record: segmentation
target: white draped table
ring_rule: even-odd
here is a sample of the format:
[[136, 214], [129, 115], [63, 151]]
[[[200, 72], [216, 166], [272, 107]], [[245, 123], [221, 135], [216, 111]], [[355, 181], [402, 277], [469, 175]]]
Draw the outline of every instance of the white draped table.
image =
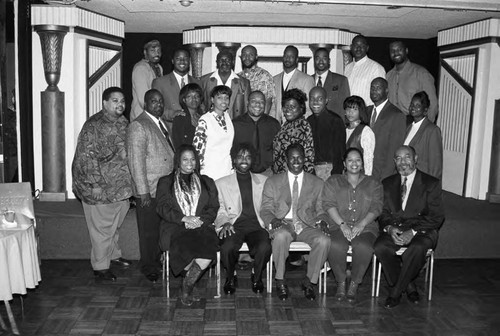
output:
[[28, 289], [35, 288], [41, 280], [39, 261], [37, 251], [37, 246], [33, 224], [19, 224], [14, 228], [8, 228], [0, 224], [0, 300], [4, 301], [6, 306], [13, 331], [17, 332], [17, 328], [10, 309], [9, 301], [13, 299], [12, 294], [26, 294]]

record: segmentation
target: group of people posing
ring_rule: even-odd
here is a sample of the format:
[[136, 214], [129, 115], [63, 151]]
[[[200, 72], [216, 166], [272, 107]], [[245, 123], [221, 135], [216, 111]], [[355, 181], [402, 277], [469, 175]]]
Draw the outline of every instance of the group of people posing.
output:
[[[418, 302], [419, 297], [413, 282], [424, 263], [427, 249], [435, 247], [438, 230], [444, 219], [441, 197], [442, 147], [440, 129], [433, 123], [437, 113], [437, 101], [432, 76], [423, 68], [410, 62], [404, 44], [398, 40], [390, 45], [390, 55], [396, 66], [386, 76], [382, 66], [367, 57], [368, 45], [365, 37], [358, 35], [353, 39], [351, 50], [354, 60], [345, 69], [346, 77], [330, 72], [329, 50], [319, 48], [314, 53], [315, 74], [311, 77], [298, 70], [298, 49], [293, 46], [286, 47], [283, 56], [283, 72], [273, 77], [258, 65], [257, 48], [248, 45], [241, 50], [242, 73], [234, 73], [234, 57], [228, 50], [217, 54], [217, 70], [198, 79], [188, 76], [190, 57], [185, 49], [175, 50], [172, 61], [175, 70], [162, 77], [161, 46], [155, 39], [144, 44], [144, 58], [134, 68], [132, 79], [134, 98], [129, 122], [123, 115], [125, 104], [123, 91], [115, 86], [103, 92], [103, 109], [87, 120], [80, 134], [73, 164], [73, 185], [75, 193], [82, 201], [92, 245], [91, 260], [95, 276], [103, 280], [117, 280], [109, 265], [128, 267], [131, 263], [122, 257], [118, 242], [118, 230], [129, 208], [129, 198], [135, 196], [140, 250], [140, 270], [151, 281], [156, 281], [160, 273], [160, 251], [169, 251], [172, 273], [183, 276], [182, 302], [190, 306], [196, 298], [192, 294], [194, 286], [220, 249], [223, 265], [226, 269], [225, 293], [233, 294], [238, 286], [235, 271], [240, 248], [245, 241], [253, 258], [252, 291], [263, 292], [262, 271], [273, 253], [277, 296], [287, 300], [289, 293], [284, 274], [290, 243], [296, 241], [306, 242], [311, 248], [302, 287], [306, 298], [315, 300], [320, 269], [328, 258], [337, 283], [336, 299], [355, 301], [358, 289], [375, 250], [391, 288], [385, 307], [395, 307], [406, 290], [409, 301]], [[346, 283], [346, 255], [352, 245], [352, 267], [350, 281]], [[408, 247], [400, 263], [395, 252], [402, 246]]]

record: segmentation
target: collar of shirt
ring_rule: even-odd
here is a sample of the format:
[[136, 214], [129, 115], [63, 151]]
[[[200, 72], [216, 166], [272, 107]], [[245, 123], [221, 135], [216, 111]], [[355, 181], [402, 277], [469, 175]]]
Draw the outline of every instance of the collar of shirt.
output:
[[387, 99], [379, 105], [377, 106], [374, 105], [374, 109], [375, 107], [377, 111], [377, 120], [378, 118], [380, 114], [380, 113], [388, 101], [388, 99]]
[[173, 72], [173, 73], [176, 79], [179, 86], [180, 88], [181, 86], [181, 82], [183, 77], [184, 79], [185, 84], [188, 84], [188, 74], [187, 74], [183, 76], [182, 76], [178, 74], [174, 71]]
[[358, 61], [354, 61], [354, 64], [355, 66], [364, 64], [368, 59], [368, 57], [366, 54], [365, 57], [364, 57]]
[[[414, 181], [414, 179], [416, 175], [416, 168], [414, 171], [407, 176], [406, 177], [407, 178], [406, 185], [407, 189], [404, 200], [403, 199], [402, 205], [402, 209], [404, 210], [406, 206], [409, 194], [410, 194], [412, 185]], [[405, 177], [404, 176], [401, 176], [401, 180], [400, 184], [402, 185]]]
[[[162, 122], [161, 118], [156, 118], [156, 117], [145, 110], [144, 112], [147, 114], [158, 128], [161, 132], [161, 129], [159, 123], [159, 122], [162, 123], [163, 127], [165, 127], [165, 129], [167, 129], [165, 124]], [[163, 135], [163, 132], [162, 133]]]
[[[222, 80], [219, 75], [218, 70], [214, 72], [213, 73], [210, 77], [210, 78], [214, 78], [217, 80], [217, 84], [220, 85], [224, 85], [228, 87], [231, 87], [231, 83], [233, 79], [238, 78], [238, 77], [234, 71], [232, 70], [231, 69], [231, 73], [226, 82], [226, 84], [223, 83]], [[228, 84], [230, 85], [227, 85]]]
[[286, 88], [293, 75], [297, 69], [296, 67], [295, 69], [288, 73], [284, 72], [283, 73], [283, 88], [287, 89]]

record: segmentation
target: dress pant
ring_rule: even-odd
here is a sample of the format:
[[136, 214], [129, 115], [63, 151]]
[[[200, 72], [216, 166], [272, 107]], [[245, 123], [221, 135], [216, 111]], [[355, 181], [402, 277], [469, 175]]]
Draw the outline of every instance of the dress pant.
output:
[[[370, 263], [374, 251], [373, 246], [377, 236], [370, 232], [364, 232], [354, 238], [350, 243], [352, 247], [351, 280], [358, 284], [362, 282], [365, 273]], [[336, 280], [338, 282], [343, 282], [346, 280], [347, 256], [347, 252], [349, 248], [349, 242], [345, 237], [340, 229], [339, 229], [334, 232], [331, 232], [331, 245], [328, 259]]]
[[314, 284], [318, 284], [319, 274], [321, 269], [327, 259], [331, 243], [330, 238], [324, 234], [322, 230], [305, 226], [303, 230], [297, 235], [291, 233], [290, 229], [281, 227], [272, 233], [272, 252], [276, 270], [275, 279], [279, 280], [283, 280], [285, 271], [285, 263], [289, 253], [290, 244], [294, 241], [307, 243], [311, 248], [309, 259], [307, 266], [307, 276], [310, 282]]
[[254, 280], [262, 280], [262, 273], [265, 266], [269, 260], [271, 253], [271, 243], [269, 237], [269, 233], [265, 230], [261, 228], [256, 230], [252, 227], [251, 231], [236, 227], [234, 233], [227, 237], [221, 240], [221, 245], [220, 249], [221, 253], [221, 261], [226, 270], [228, 278], [233, 276], [236, 264], [239, 257], [239, 250], [244, 242], [246, 242], [249, 248], [249, 253], [252, 258], [254, 258]]
[[161, 220], [160, 216], [156, 213], [157, 202], [156, 198], [152, 198], [149, 206], [145, 207], [141, 207], [141, 202], [140, 198], [136, 198], [136, 209], [138, 229], [140, 256], [139, 266], [142, 273], [146, 275], [153, 273], [159, 273], [160, 267], [160, 256], [161, 252], [159, 246], [159, 238], [160, 234], [159, 229]]
[[426, 260], [426, 251], [434, 246], [433, 240], [429, 235], [436, 235], [436, 231], [432, 230], [430, 232], [424, 233], [417, 233], [408, 245], [406, 245], [407, 249], [400, 257], [395, 254], [402, 246], [396, 245], [389, 234], [385, 233], [379, 236], [374, 246], [375, 253], [382, 265], [386, 280], [391, 288], [390, 293], [390, 297], [399, 297], [406, 289], [409, 283], [413, 281], [418, 275]]
[[107, 204], [100, 204], [92, 205], [82, 202], [92, 247], [91, 252], [91, 262], [93, 269], [97, 271], [109, 269], [111, 260], [119, 258], [122, 256], [120, 248], [118, 244], [119, 235], [118, 230], [121, 226], [126, 215], [129, 209], [130, 204], [128, 200], [121, 201]]

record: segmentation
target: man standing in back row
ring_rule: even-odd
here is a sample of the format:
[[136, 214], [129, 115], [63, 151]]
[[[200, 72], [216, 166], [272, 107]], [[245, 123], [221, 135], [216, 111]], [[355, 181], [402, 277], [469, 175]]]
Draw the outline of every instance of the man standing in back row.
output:
[[324, 48], [318, 48], [314, 54], [314, 63], [315, 73], [313, 76], [315, 85], [324, 88], [327, 95], [326, 97], [328, 101], [327, 105], [327, 109], [338, 114], [343, 120], [345, 113], [344, 114], [343, 104], [345, 99], [350, 96], [350, 92], [348, 79], [344, 76], [330, 71], [330, 60], [329, 51]]
[[345, 75], [348, 79], [350, 88], [351, 95], [356, 95], [361, 97], [365, 102], [366, 106], [372, 105], [372, 101], [370, 98], [370, 85], [373, 79], [380, 77], [385, 78], [385, 70], [382, 65], [371, 59], [367, 55], [369, 47], [366, 37], [362, 35], [358, 35], [353, 38], [352, 43], [350, 48], [354, 61], [348, 64], [345, 68]]
[[[284, 71], [274, 77], [276, 99], [270, 112], [270, 115], [276, 119], [282, 124], [285, 122], [282, 110], [282, 98], [284, 92], [295, 88], [299, 89], [307, 95], [314, 86], [314, 82], [313, 78], [297, 69], [299, 58], [298, 50], [294, 45], [290, 45], [285, 48], [283, 56], [283, 69]], [[306, 110], [305, 117], [307, 118], [311, 113], [309, 106], [306, 105]]]
[[430, 105], [427, 113], [427, 117], [433, 124], [436, 120], [438, 109], [438, 100], [436, 94], [436, 89], [434, 83], [434, 79], [430, 73], [423, 67], [417, 64], [410, 62], [408, 58], [408, 49], [402, 41], [396, 41], [391, 43], [389, 48], [391, 60], [394, 62], [394, 68], [387, 73], [387, 79], [389, 87], [389, 100], [401, 110], [405, 115], [409, 115], [409, 107], [414, 94], [421, 91], [425, 91], [429, 97]]

